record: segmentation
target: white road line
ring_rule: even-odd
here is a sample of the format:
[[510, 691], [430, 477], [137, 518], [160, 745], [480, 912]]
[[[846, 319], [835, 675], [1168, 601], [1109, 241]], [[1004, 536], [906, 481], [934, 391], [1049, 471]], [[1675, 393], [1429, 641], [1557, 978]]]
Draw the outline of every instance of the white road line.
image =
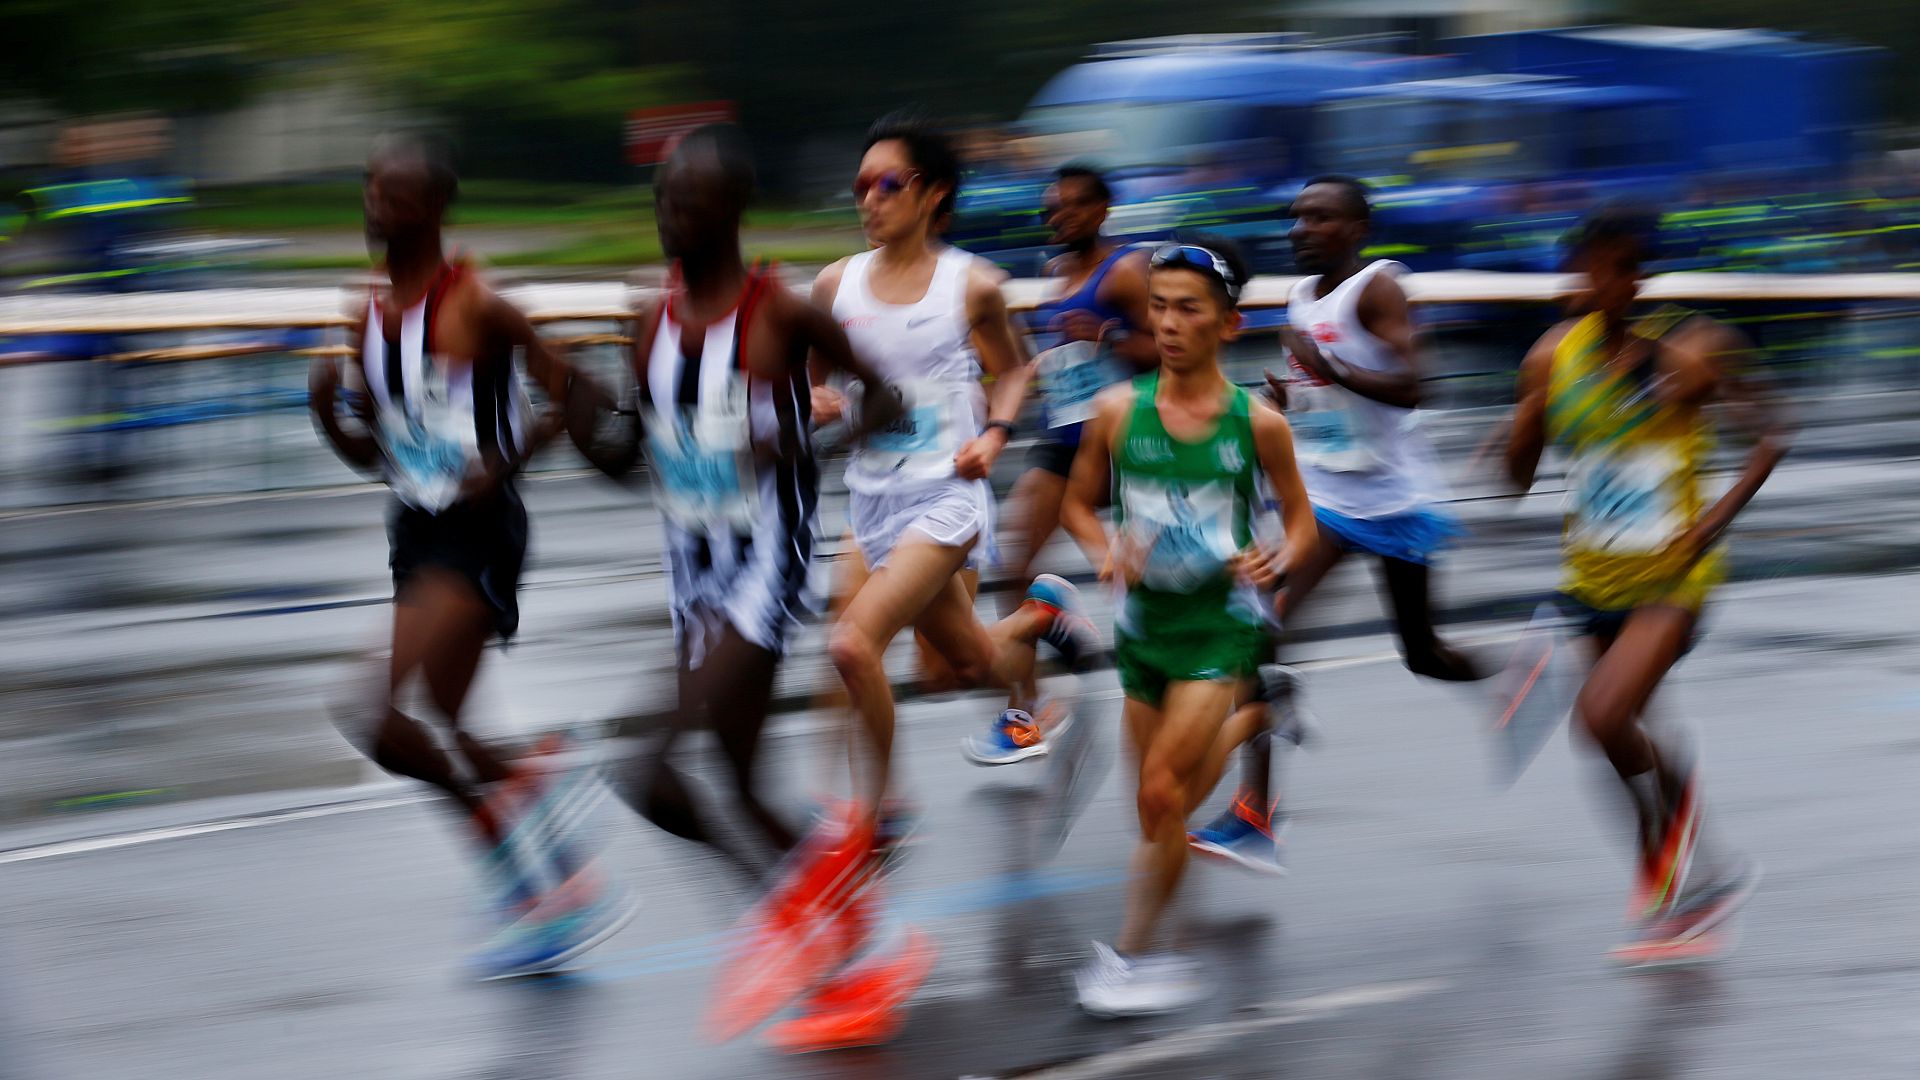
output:
[[165, 841], [391, 808], [428, 801], [428, 794], [372, 798], [284, 810], [237, 818], [165, 827], [23, 847], [0, 852], [0, 866], [61, 857], [120, 849]]
[[[1439, 992], [1449, 985], [1448, 979], [1429, 979], [1362, 985], [1289, 1000], [1280, 1000], [1258, 1007], [1259, 1015], [1246, 1019], [1192, 1027], [1109, 1052], [1047, 1068], [1007, 1075], [1018, 1080], [1091, 1080], [1180, 1062], [1212, 1051], [1245, 1036], [1278, 1027], [1299, 1024], [1359, 1008], [1389, 1004]], [[961, 1080], [992, 1080], [978, 1077]]]

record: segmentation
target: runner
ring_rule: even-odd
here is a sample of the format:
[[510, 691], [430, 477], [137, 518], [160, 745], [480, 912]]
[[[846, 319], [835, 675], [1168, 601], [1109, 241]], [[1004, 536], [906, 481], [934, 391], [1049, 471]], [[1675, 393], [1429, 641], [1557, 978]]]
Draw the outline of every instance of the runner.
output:
[[[1737, 367], [1747, 345], [1735, 331], [1707, 317], [1670, 306], [1639, 314], [1633, 312], [1644, 260], [1652, 254], [1657, 216], [1628, 208], [1611, 206], [1593, 214], [1575, 236], [1574, 264], [1587, 278], [1590, 313], [1560, 323], [1541, 338], [1524, 359], [1506, 464], [1521, 490], [1530, 489], [1546, 442], [1559, 444], [1569, 459], [1562, 607], [1596, 657], [1575, 702], [1580, 723], [1612, 764], [1637, 814], [1640, 856], [1627, 941], [1614, 952], [1626, 964], [1695, 959], [1722, 949], [1728, 940], [1716, 931], [1751, 892], [1758, 876], [1755, 864], [1703, 838], [1703, 804], [1693, 751], [1677, 726], [1653, 723], [1647, 708], [1665, 674], [1691, 646], [1707, 597], [1725, 575], [1725, 552], [1718, 540], [1787, 451], [1787, 439], [1768, 409], [1742, 388]], [[1718, 500], [1708, 503], [1700, 482], [1713, 434], [1703, 406], [1722, 399], [1755, 443], [1738, 478]]]
[[[1061, 521], [1105, 579], [1126, 586], [1116, 617], [1116, 663], [1125, 697], [1124, 722], [1139, 770], [1137, 804], [1142, 836], [1123, 929], [1113, 948], [1095, 942], [1093, 960], [1077, 977], [1080, 1005], [1097, 1016], [1168, 1012], [1196, 1001], [1202, 992], [1189, 967], [1170, 953], [1149, 954], [1155, 930], [1182, 877], [1188, 853], [1186, 819], [1213, 788], [1233, 751], [1260, 722], [1243, 714], [1230, 724], [1239, 685], [1253, 675], [1267, 644], [1263, 600], [1245, 586], [1267, 587], [1311, 556], [1315, 528], [1285, 419], [1225, 378], [1218, 353], [1239, 329], [1238, 294], [1246, 278], [1239, 256], [1222, 240], [1163, 246], [1150, 259], [1150, 311], [1162, 367], [1101, 394], [1077, 456]], [[1286, 540], [1278, 553], [1254, 545], [1251, 523], [1256, 510], [1256, 479], [1264, 475], [1281, 503]], [[1111, 479], [1117, 539], [1110, 540], [1095, 511]]]
[[[1454, 683], [1483, 677], [1477, 665], [1439, 639], [1433, 626], [1429, 576], [1431, 561], [1461, 530], [1441, 506], [1446, 489], [1432, 448], [1416, 425], [1422, 383], [1407, 297], [1395, 277], [1405, 268], [1388, 260], [1361, 261], [1371, 225], [1366, 187], [1348, 176], [1323, 176], [1310, 181], [1293, 203], [1292, 248], [1304, 277], [1293, 287], [1281, 340], [1291, 359], [1285, 380], [1268, 375], [1270, 394], [1291, 421], [1303, 481], [1313, 502], [1318, 535], [1309, 558], [1290, 573], [1277, 614], [1295, 613], [1329, 570], [1350, 552], [1376, 556], [1406, 666], [1415, 673]], [[1283, 872], [1277, 837], [1284, 836], [1284, 815], [1271, 793], [1274, 742], [1299, 742], [1298, 675], [1276, 666], [1266, 669], [1247, 711], [1271, 711], [1275, 721], [1249, 742], [1241, 787], [1231, 807], [1193, 835], [1195, 848], [1264, 873]]]
[[[356, 313], [351, 381], [365, 388], [359, 413], [366, 430], [348, 430], [338, 412], [341, 369], [330, 359], [317, 360], [311, 370], [311, 408], [328, 442], [353, 467], [380, 470], [396, 497], [389, 520], [390, 558], [395, 587], [391, 656], [380, 689], [341, 718], [349, 737], [382, 768], [438, 787], [457, 804], [488, 851], [486, 865], [500, 883], [503, 932], [479, 958], [483, 972], [498, 975], [543, 970], [563, 963], [617, 927], [616, 905], [602, 896], [597, 866], [517, 821], [542, 816], [540, 785], [460, 726], [462, 709], [487, 640], [512, 638], [518, 623], [517, 591], [528, 539], [527, 515], [512, 481], [524, 461], [561, 428], [559, 407], [533, 415], [511, 358], [517, 349], [552, 403], [562, 401], [571, 372], [542, 342], [524, 315], [443, 254], [442, 225], [458, 181], [444, 150], [422, 139], [388, 139], [376, 148], [366, 173], [365, 210], [369, 243], [382, 252], [385, 281]], [[452, 736], [453, 754], [428, 724], [402, 711], [403, 698], [417, 678]]]
[[[920, 118], [895, 113], [872, 128], [853, 189], [872, 248], [823, 270], [814, 287], [815, 301], [832, 308], [861, 355], [907, 395], [908, 418], [868, 439], [849, 460], [846, 476], [853, 533], [869, 575], [852, 595], [828, 647], [856, 712], [868, 767], [856, 786], [867, 826], [875, 826], [890, 785], [894, 704], [882, 660], [887, 644], [908, 625], [920, 631], [966, 685], [1010, 688], [1010, 671], [1030, 670], [1034, 642], [1044, 637], [1074, 664], [1091, 641], [1071, 586], [1057, 578], [1042, 578], [1019, 610], [989, 630], [976, 615], [960, 575], [991, 537], [991, 491], [985, 479], [1013, 433], [1027, 383], [999, 284], [1003, 276], [990, 263], [938, 242], [933, 225], [951, 207], [960, 167], [946, 139]], [[990, 410], [981, 387], [982, 369], [994, 382]]]
[[[716, 847], [758, 880], [796, 843], [796, 834], [758, 797], [753, 776], [778, 662], [812, 600], [809, 584], [819, 472], [811, 438], [811, 395], [807, 372], [808, 351], [869, 387], [868, 423], [896, 418], [899, 400], [851, 352], [845, 335], [829, 314], [794, 295], [769, 271], [745, 266], [738, 231], [756, 181], [750, 151], [738, 128], [713, 124], [685, 136], [656, 180], [656, 215], [662, 250], [674, 267], [666, 294], [635, 311], [635, 325], [643, 329], [631, 355], [640, 422], [609, 440], [597, 438], [610, 402], [576, 392], [569, 431], [587, 459], [617, 477], [636, 464], [643, 436], [666, 533], [679, 692], [674, 721], [639, 757], [623, 793], [643, 815], [670, 834]], [[742, 838], [728, 814], [701, 807], [696, 784], [673, 766], [670, 756], [684, 732], [710, 726], [725, 757], [738, 809], [754, 835]]]
[[[1102, 175], [1082, 165], [1060, 167], [1044, 199], [1053, 242], [1067, 249], [1048, 263], [1046, 274], [1060, 282], [1056, 296], [1038, 307], [1031, 322], [1036, 335], [1051, 346], [1030, 365], [1040, 388], [1045, 429], [1028, 455], [1026, 470], [1012, 491], [1010, 519], [1015, 533], [1009, 580], [1022, 591], [1031, 583], [1033, 563], [1059, 526], [1060, 508], [1084, 421], [1100, 389], [1157, 365], [1158, 353], [1147, 327], [1146, 252], [1119, 244], [1102, 235], [1112, 196]], [[980, 765], [1005, 765], [1047, 754], [1050, 743], [1035, 717], [1039, 703], [1014, 695], [986, 732], [964, 741], [967, 758]]]

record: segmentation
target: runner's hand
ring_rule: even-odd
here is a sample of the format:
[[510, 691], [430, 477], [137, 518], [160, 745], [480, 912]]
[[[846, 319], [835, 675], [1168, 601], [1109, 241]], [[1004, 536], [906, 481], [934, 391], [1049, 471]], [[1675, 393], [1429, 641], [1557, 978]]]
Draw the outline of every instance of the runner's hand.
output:
[[844, 396], [834, 389], [824, 386], [814, 386], [811, 391], [811, 413], [813, 422], [816, 427], [824, 427], [840, 420], [845, 415], [846, 405]]
[[[899, 421], [905, 413], [905, 401], [899, 390], [893, 386], [882, 384], [863, 385], [860, 405], [849, 432], [849, 438], [856, 441]], [[845, 416], [846, 410], [843, 402], [841, 413]]]
[[1236, 553], [1228, 562], [1228, 570], [1240, 580], [1258, 589], [1265, 590], [1273, 588], [1282, 577], [1276, 565], [1277, 553], [1257, 542]]
[[1082, 310], [1074, 310], [1066, 313], [1055, 322], [1064, 341], [1084, 341], [1099, 342], [1112, 323], [1104, 323], [1089, 312]]
[[1270, 403], [1278, 410], [1284, 412], [1287, 406], [1287, 393], [1285, 381], [1275, 375], [1268, 369], [1263, 369], [1263, 374], [1267, 387], [1267, 392]]
[[1105, 561], [1099, 572], [1099, 579], [1103, 582], [1119, 581], [1130, 587], [1137, 586], [1144, 572], [1148, 550], [1130, 536], [1123, 534], [1110, 543]]
[[1331, 367], [1317, 345], [1289, 325], [1280, 330], [1281, 343], [1292, 356], [1295, 362], [1315, 377], [1330, 383], [1337, 382]]
[[989, 475], [993, 464], [1006, 445], [1008, 437], [1002, 428], [992, 428], [966, 443], [955, 456], [956, 473], [960, 478], [968, 480], [982, 479]]

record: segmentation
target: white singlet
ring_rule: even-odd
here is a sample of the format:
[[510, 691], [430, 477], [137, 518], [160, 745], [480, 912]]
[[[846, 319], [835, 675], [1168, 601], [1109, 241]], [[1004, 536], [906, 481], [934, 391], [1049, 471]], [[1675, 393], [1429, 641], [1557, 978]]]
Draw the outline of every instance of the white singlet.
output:
[[[1436, 457], [1420, 425], [1417, 411], [1369, 399], [1316, 377], [1289, 356], [1286, 411], [1304, 484], [1313, 503], [1352, 518], [1377, 519], [1415, 511], [1445, 498], [1445, 488]], [[1359, 370], [1392, 371], [1399, 363], [1388, 345], [1363, 328], [1357, 306], [1367, 284], [1379, 273], [1398, 274], [1406, 269], [1396, 261], [1380, 260], [1369, 264], [1319, 299], [1313, 294], [1321, 278], [1313, 275], [1297, 282], [1290, 296], [1287, 321], [1298, 332], [1316, 342], [1323, 353]]]
[[846, 331], [854, 350], [906, 398], [902, 421], [872, 435], [850, 457], [845, 476], [854, 535], [871, 570], [879, 568], [907, 529], [916, 529], [937, 544], [957, 546], [979, 538], [991, 540], [991, 492], [984, 480], [962, 480], [955, 474], [954, 455], [982, 431], [986, 402], [979, 361], [971, 344], [966, 307], [967, 277], [976, 257], [955, 247], [942, 250], [925, 294], [914, 304], [892, 304], [874, 299], [867, 281], [876, 253], [864, 252], [849, 259], [833, 302], [833, 313]]

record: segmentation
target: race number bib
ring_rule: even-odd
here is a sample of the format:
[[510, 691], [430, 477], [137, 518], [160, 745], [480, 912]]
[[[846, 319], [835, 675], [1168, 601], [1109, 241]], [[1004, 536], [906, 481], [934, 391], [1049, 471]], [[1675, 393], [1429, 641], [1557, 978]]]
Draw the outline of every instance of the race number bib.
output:
[[750, 533], [760, 511], [744, 385], [735, 380], [727, 403], [702, 409], [648, 410], [645, 423], [648, 460], [656, 481], [656, 499], [666, 519], [687, 531], [709, 536]]
[[1296, 377], [1288, 383], [1287, 416], [1299, 462], [1329, 472], [1362, 472], [1376, 469], [1378, 462], [1362, 420], [1354, 409], [1354, 396], [1339, 387], [1310, 383]]
[[459, 393], [449, 382], [443, 368], [429, 363], [422, 377], [424, 384], [416, 398], [417, 410], [413, 416], [398, 408], [381, 410], [376, 430], [386, 460], [388, 484], [404, 503], [432, 513], [439, 513], [455, 503], [465, 479], [479, 467], [479, 456], [469, 387], [465, 401], [455, 401]]
[[1651, 554], [1661, 550], [1688, 525], [1676, 500], [1685, 462], [1674, 447], [1654, 444], [1625, 447], [1608, 452], [1588, 452], [1577, 459], [1569, 471], [1567, 502], [1567, 543], [1580, 549], [1607, 554]]
[[868, 434], [849, 467], [869, 477], [894, 476], [927, 479], [952, 475], [962, 436], [956, 420], [961, 410], [972, 410], [965, 395], [978, 390], [974, 385], [935, 380], [904, 380], [895, 384], [903, 399], [902, 415], [891, 423]]
[[1140, 581], [1143, 586], [1161, 591], [1191, 593], [1219, 579], [1239, 547], [1234, 538], [1235, 492], [1230, 484], [1216, 481], [1193, 484], [1123, 476], [1127, 537], [1147, 553]]
[[1095, 342], [1074, 340], [1045, 351], [1037, 356], [1039, 380], [1049, 428], [1058, 428], [1083, 423], [1092, 417], [1094, 400], [1102, 390], [1125, 377], [1125, 372], [1108, 349]]

